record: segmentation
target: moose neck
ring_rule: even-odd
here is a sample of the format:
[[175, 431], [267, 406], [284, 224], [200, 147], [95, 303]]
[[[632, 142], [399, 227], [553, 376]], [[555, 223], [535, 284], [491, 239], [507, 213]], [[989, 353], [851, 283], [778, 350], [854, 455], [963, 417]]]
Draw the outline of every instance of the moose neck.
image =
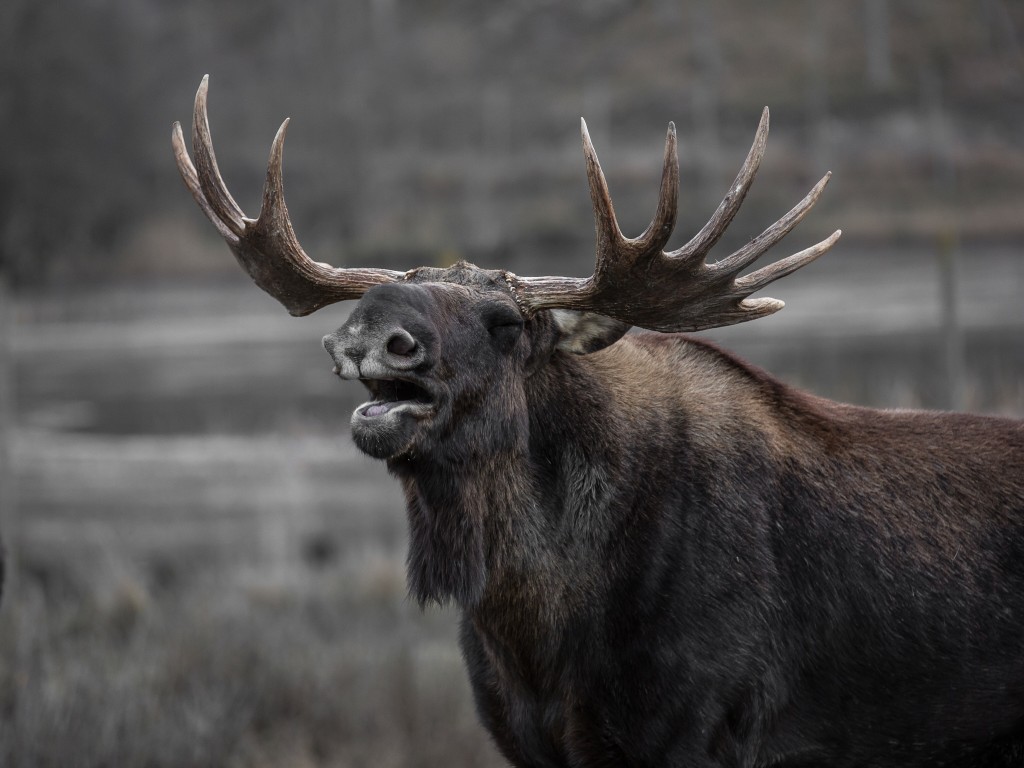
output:
[[489, 413], [488, 435], [503, 437], [497, 443], [480, 436], [449, 442], [459, 447], [388, 465], [401, 478], [406, 496], [410, 533], [408, 575], [410, 591], [420, 603], [453, 601], [464, 609], [479, 607], [497, 592], [506, 597], [526, 597], [539, 589], [554, 595], [562, 589], [556, 578], [560, 563], [557, 550], [569, 540], [578, 524], [586, 527], [608, 493], [608, 463], [615, 455], [608, 434], [610, 399], [601, 394], [604, 383], [592, 375], [589, 359], [559, 355], [513, 393], [505, 392], [502, 399], [515, 405], [495, 424], [495, 410]]
[[404, 465], [399, 473], [405, 491], [410, 532], [410, 545], [407, 564], [410, 592], [423, 605], [431, 601], [441, 604], [451, 600], [464, 607], [477, 604], [482, 596], [487, 582], [489, 567], [488, 516], [497, 513], [504, 516], [519, 503], [525, 490], [522, 475], [514, 469], [525, 465], [524, 457], [514, 452], [493, 455], [485, 461], [454, 464], [427, 459]]

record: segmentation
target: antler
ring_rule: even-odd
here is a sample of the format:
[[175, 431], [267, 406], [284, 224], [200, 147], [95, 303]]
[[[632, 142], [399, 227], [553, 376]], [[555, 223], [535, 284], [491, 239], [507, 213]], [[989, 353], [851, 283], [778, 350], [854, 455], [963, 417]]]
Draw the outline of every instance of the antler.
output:
[[208, 76], [204, 76], [195, 98], [193, 125], [193, 151], [198, 169], [193, 165], [186, 150], [180, 123], [173, 123], [172, 144], [180, 174], [199, 206], [231, 248], [238, 261], [259, 287], [282, 303], [292, 315], [303, 316], [334, 302], [359, 298], [372, 286], [402, 279], [406, 273], [380, 269], [342, 269], [312, 260], [301, 248], [293, 230], [284, 199], [282, 173], [283, 146], [289, 119], [283, 122], [272, 145], [260, 212], [255, 220], [246, 217], [228, 191], [218, 169], [210, 135], [207, 113]]
[[710, 264], [704, 260], [736, 214], [756, 174], [765, 149], [770, 115], [766, 106], [749, 153], [732, 186], [709, 221], [690, 242], [674, 252], [662, 251], [675, 226], [679, 180], [675, 126], [669, 123], [657, 213], [648, 228], [636, 239], [625, 238], [617, 223], [607, 185], [584, 121], [582, 133], [590, 190], [595, 212], [597, 239], [595, 271], [591, 278], [547, 277], [519, 277], [506, 272], [506, 281], [526, 313], [546, 308], [561, 308], [596, 312], [633, 325], [664, 332], [693, 331], [729, 325], [772, 314], [784, 306], [784, 302], [769, 298], [748, 299], [750, 294], [809, 263], [827, 251], [841, 235], [840, 230], [818, 244], [741, 277], [739, 273], [767, 251], [795, 227], [815, 203], [831, 175], [827, 173], [791, 211], [730, 256]]
[[[655, 218], [639, 238], [625, 238], [617, 223], [607, 185], [584, 121], [581, 129], [596, 223], [597, 241], [595, 272], [590, 278], [550, 277], [519, 277], [504, 271], [505, 278], [524, 313], [549, 307], [591, 311], [634, 325], [658, 331], [693, 331], [733, 324], [771, 314], [785, 306], [781, 301], [769, 298], [748, 299], [753, 292], [809, 263], [828, 250], [840, 236], [840, 231], [814, 246], [743, 276], [738, 274], [782, 239], [811, 209], [831, 175], [827, 173], [797, 206], [738, 251], [711, 265], [704, 260], [737, 213], [763, 157], [770, 115], [765, 107], [752, 147], [735, 181], [709, 221], [689, 243], [674, 252], [662, 250], [673, 232], [677, 214], [678, 172], [675, 126], [669, 124], [659, 200]], [[203, 78], [196, 95], [193, 122], [193, 151], [198, 171], [188, 156], [179, 122], [173, 125], [172, 142], [179, 171], [197, 203], [233, 251], [239, 263], [262, 289], [282, 303], [292, 315], [301, 316], [338, 301], [358, 298], [375, 285], [401, 280], [413, 274], [370, 268], [345, 269], [314, 261], [301, 249], [293, 230], [283, 196], [282, 159], [288, 119], [281, 126], [272, 145], [259, 217], [247, 219], [228, 191], [218, 169], [207, 119], [208, 76]]]

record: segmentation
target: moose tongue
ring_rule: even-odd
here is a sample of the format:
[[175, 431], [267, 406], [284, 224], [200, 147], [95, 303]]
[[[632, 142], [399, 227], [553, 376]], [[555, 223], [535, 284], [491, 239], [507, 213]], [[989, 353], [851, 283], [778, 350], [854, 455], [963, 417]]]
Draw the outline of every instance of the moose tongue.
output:
[[382, 415], [389, 410], [392, 403], [386, 402], [384, 403], [377, 403], [370, 406], [364, 413], [364, 415], [370, 417]]

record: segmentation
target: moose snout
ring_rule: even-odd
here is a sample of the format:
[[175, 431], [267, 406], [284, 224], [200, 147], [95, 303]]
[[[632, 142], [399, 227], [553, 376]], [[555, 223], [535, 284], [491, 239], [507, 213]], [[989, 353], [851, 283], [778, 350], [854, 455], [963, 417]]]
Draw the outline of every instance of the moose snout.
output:
[[363, 327], [350, 328], [343, 326], [334, 332], [323, 337], [322, 344], [335, 363], [335, 371], [342, 379], [364, 379], [387, 378], [398, 373], [412, 370], [423, 362], [423, 346], [410, 331], [400, 325], [394, 325], [386, 328], [370, 329]]

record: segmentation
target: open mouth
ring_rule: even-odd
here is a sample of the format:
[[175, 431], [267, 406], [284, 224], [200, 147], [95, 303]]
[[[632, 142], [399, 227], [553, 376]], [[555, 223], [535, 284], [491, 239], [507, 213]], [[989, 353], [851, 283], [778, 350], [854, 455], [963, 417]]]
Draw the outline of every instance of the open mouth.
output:
[[370, 402], [365, 403], [356, 409], [356, 414], [365, 418], [379, 417], [398, 410], [408, 410], [416, 412], [425, 412], [431, 409], [434, 400], [428, 391], [420, 385], [406, 380], [394, 379], [361, 379], [373, 398]]

